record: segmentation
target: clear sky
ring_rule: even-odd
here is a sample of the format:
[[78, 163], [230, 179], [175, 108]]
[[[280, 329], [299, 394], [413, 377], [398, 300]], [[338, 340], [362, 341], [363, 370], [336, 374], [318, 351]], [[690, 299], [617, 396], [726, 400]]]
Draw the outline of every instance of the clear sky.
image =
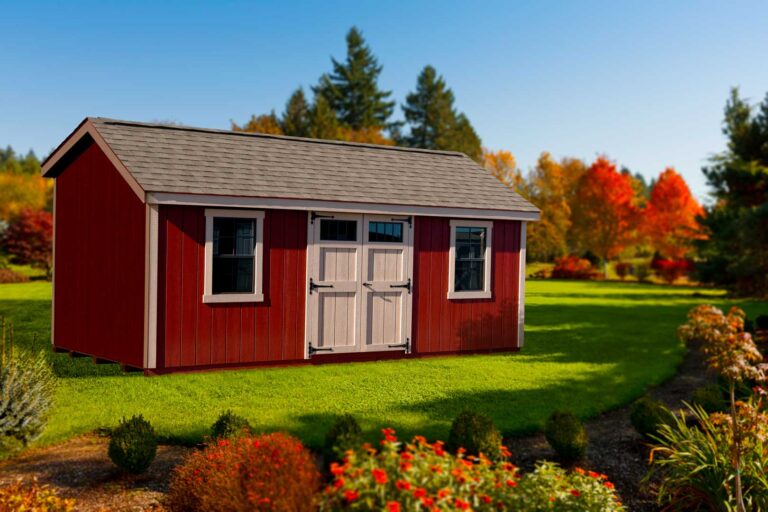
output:
[[723, 150], [722, 111], [730, 86], [740, 86], [743, 95], [757, 102], [768, 92], [768, 1], [565, 1], [495, 2], [441, 1], [189, 2], [136, 1], [124, 2], [2, 2], [0, 25], [0, 145], [47, 154], [87, 115], [139, 120], [171, 120], [195, 126], [227, 128], [230, 120], [243, 121], [251, 114], [282, 109], [290, 92], [298, 85], [313, 86], [320, 74], [330, 69], [330, 56], [344, 57], [344, 35], [351, 25], [358, 25], [384, 68], [380, 82], [401, 104], [423, 66], [430, 63], [444, 76], [487, 148], [511, 150], [524, 170], [533, 164], [541, 151], [590, 159], [601, 153], [650, 178], [669, 165], [681, 171], [701, 199], [707, 192], [700, 168], [710, 154]]

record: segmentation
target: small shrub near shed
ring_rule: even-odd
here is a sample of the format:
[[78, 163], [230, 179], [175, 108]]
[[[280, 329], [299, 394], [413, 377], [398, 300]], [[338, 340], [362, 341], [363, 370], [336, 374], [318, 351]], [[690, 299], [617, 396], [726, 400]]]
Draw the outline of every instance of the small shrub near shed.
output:
[[455, 453], [462, 448], [470, 455], [478, 455], [482, 454], [492, 460], [498, 460], [502, 458], [501, 449], [502, 437], [492, 420], [487, 416], [471, 411], [463, 411], [457, 415], [452, 424], [446, 446], [450, 451]]
[[287, 512], [313, 510], [316, 492], [320, 483], [320, 475], [311, 455], [297, 439], [286, 434], [273, 433], [259, 436], [242, 435], [232, 439], [222, 439], [202, 450], [195, 452], [174, 469], [165, 505], [170, 511], [187, 512], [215, 512], [223, 510], [232, 512], [262, 510], [282, 511]]
[[140, 415], [134, 416], [127, 420], [123, 419], [116, 429], [112, 432], [108, 449], [108, 454], [113, 463], [123, 470], [137, 474], [146, 471], [156, 456], [157, 446], [157, 438], [154, 430], [149, 422]]
[[252, 428], [247, 419], [234, 413], [230, 409], [220, 414], [218, 418], [211, 427], [211, 440], [227, 439], [247, 434], [252, 432]]
[[674, 416], [661, 402], [654, 400], [645, 395], [633, 403], [630, 409], [630, 420], [633, 426], [638, 433], [647, 438], [657, 435], [660, 427], [673, 422]]
[[589, 260], [580, 258], [575, 255], [569, 255], [556, 260], [555, 265], [551, 273], [551, 277], [555, 279], [576, 279], [583, 280], [596, 278], [598, 274], [593, 268], [592, 264]]
[[697, 388], [693, 393], [691, 399], [692, 404], [700, 407], [707, 413], [713, 413], [722, 411], [726, 409], [726, 402], [724, 398], [723, 391], [720, 386], [714, 384]]
[[336, 419], [329, 430], [326, 434], [323, 453], [326, 461], [336, 460], [341, 458], [346, 451], [358, 449], [363, 441], [362, 429], [356, 419], [351, 414], [344, 414]]
[[582, 422], [571, 411], [554, 411], [545, 424], [544, 433], [548, 442], [562, 460], [566, 463], [572, 463], [583, 458], [586, 453], [588, 445], [588, 438], [586, 430]]

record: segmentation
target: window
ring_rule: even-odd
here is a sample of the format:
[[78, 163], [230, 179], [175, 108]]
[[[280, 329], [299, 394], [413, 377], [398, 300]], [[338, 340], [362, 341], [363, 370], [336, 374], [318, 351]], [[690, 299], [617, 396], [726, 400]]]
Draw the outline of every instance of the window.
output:
[[263, 233], [263, 223], [264, 213], [260, 211], [206, 209], [206, 234], [204, 290], [203, 302], [208, 303], [235, 302], [254, 302], [263, 301], [262, 283]]
[[403, 224], [400, 222], [387, 222], [372, 221], [368, 222], [369, 228], [368, 242], [378, 242], [403, 243]]
[[357, 220], [344, 220], [322, 219], [320, 229], [320, 239], [323, 241], [349, 241], [353, 242], [357, 241]]
[[451, 230], [449, 256], [449, 274], [448, 299], [466, 299], [491, 298], [491, 246], [492, 222], [451, 220]]

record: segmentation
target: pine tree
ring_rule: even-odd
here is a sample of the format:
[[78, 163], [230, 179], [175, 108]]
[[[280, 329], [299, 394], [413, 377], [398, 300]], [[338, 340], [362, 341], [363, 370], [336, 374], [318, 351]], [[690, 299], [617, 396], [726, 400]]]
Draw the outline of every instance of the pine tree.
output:
[[478, 162], [482, 161], [482, 149], [480, 139], [466, 116], [454, 110], [454, 94], [432, 66], [426, 66], [419, 75], [415, 91], [407, 95], [406, 102], [402, 107], [409, 130], [408, 135], [400, 138], [399, 142], [403, 145], [428, 149], [450, 150], [463, 152]]
[[343, 63], [332, 58], [333, 73], [321, 76], [318, 86], [314, 88], [315, 93], [325, 98], [332, 110], [336, 112], [339, 122], [354, 130], [369, 128], [383, 128], [387, 126], [388, 120], [393, 113], [395, 101], [387, 101], [392, 92], [380, 90], [377, 83], [382, 67], [365, 42], [359, 30], [354, 26], [346, 35], [347, 47], [347, 57]]
[[331, 107], [326, 99], [322, 95], [316, 94], [314, 103], [309, 113], [309, 120], [308, 135], [313, 138], [322, 139], [336, 140], [340, 139], [340, 129], [336, 114]]
[[310, 131], [310, 109], [304, 93], [303, 88], [299, 87], [290, 97], [288, 101], [280, 122], [282, 130], [285, 135], [301, 137], [309, 137]]

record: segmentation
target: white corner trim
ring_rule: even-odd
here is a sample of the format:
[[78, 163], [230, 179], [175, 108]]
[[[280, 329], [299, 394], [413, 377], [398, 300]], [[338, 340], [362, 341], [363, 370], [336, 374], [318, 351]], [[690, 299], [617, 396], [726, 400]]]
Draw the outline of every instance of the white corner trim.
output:
[[154, 369], [157, 365], [157, 339], [158, 317], [158, 303], [159, 227], [159, 214], [157, 205], [148, 205], [147, 238], [148, 242], [147, 253], [147, 301], [146, 321], [145, 368]]
[[[493, 221], [466, 220], [452, 219], [450, 222], [450, 238], [448, 272], [448, 299], [456, 300], [467, 299], [483, 299], [492, 298], [492, 237]], [[481, 227], [486, 229], [487, 237], [484, 258], [485, 262], [484, 267], [484, 289], [476, 291], [455, 291], [456, 241], [456, 227]]]
[[304, 337], [304, 359], [310, 359], [309, 347], [313, 325], [312, 322], [310, 309], [309, 282], [313, 274], [312, 259], [314, 247], [314, 227], [311, 222], [311, 212], [308, 211], [306, 216], [307, 236], [306, 256], [305, 279], [304, 288], [305, 292], [304, 299], [305, 324]]
[[147, 194], [147, 201], [152, 203], [174, 205], [187, 205], [223, 208], [286, 209], [290, 210], [320, 211], [336, 213], [394, 215], [402, 215], [484, 219], [491, 220], [537, 221], [540, 216], [539, 212], [531, 212], [449, 207], [419, 206], [333, 201], [306, 199], [261, 198], [195, 194], [151, 192]]
[[518, 336], [517, 345], [520, 349], [524, 343], [525, 300], [526, 259], [526, 243], [527, 233], [526, 235], [527, 226], [527, 222], [521, 222], [520, 240], [519, 263], [518, 309]]
[[[204, 291], [202, 299], [204, 303], [264, 302], [263, 289], [263, 253], [264, 211], [209, 208], [205, 208], [205, 214], [206, 222], [205, 226], [204, 271]], [[213, 219], [218, 218], [248, 218], [256, 220], [256, 236], [254, 252], [254, 293], [240, 293], [212, 294], [213, 247]]]

